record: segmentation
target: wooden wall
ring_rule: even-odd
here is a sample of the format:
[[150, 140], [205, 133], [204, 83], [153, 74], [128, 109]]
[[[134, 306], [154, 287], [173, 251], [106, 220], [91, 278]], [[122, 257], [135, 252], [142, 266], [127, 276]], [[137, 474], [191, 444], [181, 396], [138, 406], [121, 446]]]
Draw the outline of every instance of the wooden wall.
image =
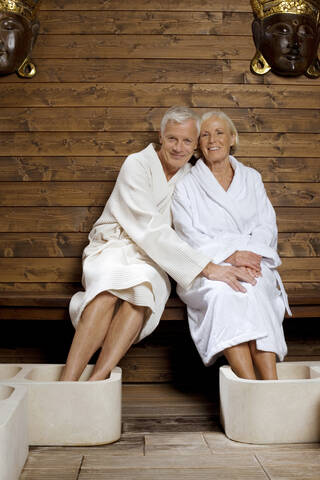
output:
[[[320, 81], [303, 77], [287, 79], [270, 74], [262, 77], [251, 74], [249, 66], [254, 50], [251, 34], [252, 15], [249, 0], [43, 0], [40, 16], [41, 31], [33, 56], [38, 70], [33, 80], [24, 80], [14, 75], [0, 78], [0, 288], [3, 292], [73, 292], [82, 275], [80, 257], [89, 230], [101, 211], [125, 156], [156, 140], [160, 117], [173, 103], [191, 106], [202, 112], [209, 108], [221, 108], [235, 121], [240, 133], [239, 160], [260, 170], [278, 216], [280, 252], [283, 260], [281, 273], [289, 289], [304, 287], [316, 292], [320, 286], [320, 131]], [[3, 308], [0, 313], [1, 320], [66, 319], [65, 309], [44, 310]]]

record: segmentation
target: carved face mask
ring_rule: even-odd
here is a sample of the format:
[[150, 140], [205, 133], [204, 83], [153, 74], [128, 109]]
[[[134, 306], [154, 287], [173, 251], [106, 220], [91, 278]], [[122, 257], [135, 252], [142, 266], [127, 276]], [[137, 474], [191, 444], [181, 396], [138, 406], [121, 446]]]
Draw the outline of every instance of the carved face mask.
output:
[[313, 18], [307, 15], [283, 14], [275, 14], [261, 21], [257, 20], [253, 21], [253, 33], [256, 46], [263, 56], [271, 68], [274, 73], [281, 75], [299, 75], [304, 74], [316, 58], [319, 41], [319, 31]]
[[12, 2], [10, 3], [0, 0], [0, 75], [6, 75], [17, 71], [19, 75], [29, 77], [35, 75], [35, 68], [30, 59], [31, 52], [38, 34], [39, 28], [39, 23], [36, 19], [32, 17], [32, 7], [28, 3], [26, 7], [23, 2]]
[[[311, 4], [302, 1], [291, 2], [260, 0], [253, 3], [255, 8], [254, 12], [256, 17], [252, 25], [253, 36], [257, 51], [255, 56], [251, 63], [252, 70], [258, 74], [263, 74], [270, 70], [279, 75], [294, 76], [305, 74], [311, 77], [316, 77], [320, 75], [319, 62], [317, 55], [320, 36], [319, 13], [315, 1]], [[256, 6], [259, 5], [260, 11]]]

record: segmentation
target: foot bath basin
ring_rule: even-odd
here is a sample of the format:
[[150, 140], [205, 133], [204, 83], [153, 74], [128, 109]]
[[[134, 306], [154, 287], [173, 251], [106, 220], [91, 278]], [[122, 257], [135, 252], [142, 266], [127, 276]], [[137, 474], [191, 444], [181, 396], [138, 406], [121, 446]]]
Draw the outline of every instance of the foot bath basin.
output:
[[[102, 381], [87, 382], [94, 365], [87, 366], [79, 382], [60, 382], [59, 380], [63, 365], [35, 364], [3, 365], [0, 368], [0, 385], [5, 384], [14, 387], [18, 385], [26, 387], [28, 394], [28, 428], [30, 445], [94, 445], [110, 443], [119, 439], [121, 432], [121, 371], [119, 367], [114, 368], [109, 378]], [[7, 376], [5, 371], [7, 367]]]
[[320, 442], [320, 362], [287, 362], [277, 364], [279, 381], [244, 380], [236, 376], [228, 365], [220, 368], [220, 398], [221, 420], [226, 436], [235, 441], [258, 444]]
[[[28, 438], [27, 415], [27, 390], [23, 387], [12, 387], [0, 384], [0, 480], [18, 480], [19, 477], [28, 455]], [[1, 367], [0, 369], [0, 377], [1, 375]]]

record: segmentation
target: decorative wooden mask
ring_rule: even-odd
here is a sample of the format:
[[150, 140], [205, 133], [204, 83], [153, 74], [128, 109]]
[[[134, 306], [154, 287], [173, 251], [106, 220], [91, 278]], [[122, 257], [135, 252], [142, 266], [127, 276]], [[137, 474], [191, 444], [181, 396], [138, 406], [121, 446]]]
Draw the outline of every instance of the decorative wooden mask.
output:
[[251, 69], [254, 73], [262, 75], [272, 70], [275, 74], [287, 76], [296, 76], [304, 74], [309, 77], [316, 78], [320, 76], [320, 64], [317, 53], [320, 39], [320, 0], [251, 0], [252, 9], [255, 17], [251, 27], [256, 48], [256, 53], [251, 62]]
[[36, 40], [39, 30], [39, 22], [36, 17], [38, 12], [41, 0], [0, 0], [0, 75], [6, 75], [17, 71], [20, 76], [30, 78], [34, 76], [36, 72], [35, 66], [30, 59], [31, 52]]

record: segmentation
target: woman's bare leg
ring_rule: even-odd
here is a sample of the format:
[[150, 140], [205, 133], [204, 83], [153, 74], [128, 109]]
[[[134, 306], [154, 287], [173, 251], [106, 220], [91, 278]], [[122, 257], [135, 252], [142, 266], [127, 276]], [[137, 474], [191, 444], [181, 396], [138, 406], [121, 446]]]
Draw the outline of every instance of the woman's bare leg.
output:
[[259, 372], [262, 380], [276, 380], [278, 379], [276, 367], [276, 354], [272, 352], [257, 350], [256, 345], [256, 341], [249, 341], [249, 346], [254, 364]]
[[114, 311], [115, 305], [118, 299], [113, 295], [108, 292], [103, 292], [97, 295], [91, 303], [89, 303], [83, 312], [75, 333], [65, 366], [60, 379], [62, 381], [74, 381], [78, 380], [91, 357], [98, 349], [102, 345], [109, 327]]
[[124, 301], [115, 315], [109, 328], [96, 364], [89, 380], [104, 380], [109, 376], [113, 368], [117, 365], [119, 361], [125, 354], [138, 336], [144, 324], [145, 312], [145, 307], [136, 306]]
[[252, 360], [251, 353], [248, 343], [243, 343], [238, 345], [228, 348], [224, 350], [224, 354], [229, 364], [236, 375], [241, 378], [256, 380], [256, 377]]

